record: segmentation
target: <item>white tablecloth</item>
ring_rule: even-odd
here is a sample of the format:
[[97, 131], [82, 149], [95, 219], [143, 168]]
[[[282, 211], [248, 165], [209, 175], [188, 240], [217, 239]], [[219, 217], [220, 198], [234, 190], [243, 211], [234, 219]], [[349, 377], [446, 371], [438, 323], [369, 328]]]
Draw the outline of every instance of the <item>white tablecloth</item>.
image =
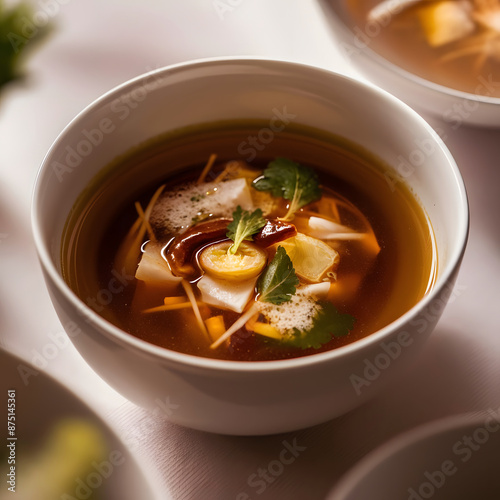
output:
[[[75, 114], [109, 88], [150, 69], [195, 58], [226, 55], [256, 55], [303, 62], [357, 76], [333, 44], [331, 32], [314, 0], [67, 0], [34, 3], [36, 10], [49, 3], [56, 28], [50, 39], [29, 58], [27, 82], [4, 91], [0, 105], [0, 345], [60, 379], [117, 430], [143, 464], [164, 487], [164, 498], [216, 500], [237, 499], [323, 499], [340, 476], [366, 453], [403, 430], [440, 416], [471, 410], [500, 408], [500, 329], [497, 323], [500, 303], [500, 195], [500, 131], [452, 127], [431, 117], [431, 124], [445, 131], [447, 144], [456, 159], [464, 177], [470, 198], [471, 228], [468, 248], [452, 299], [422, 355], [400, 380], [395, 380], [377, 398], [337, 420], [292, 434], [254, 438], [243, 438], [212, 435], [174, 426], [126, 401], [98, 377], [69, 343], [62, 342], [50, 360], [40, 354], [62, 331], [47, 294], [35, 253], [30, 226], [30, 200], [37, 169], [52, 141]], [[275, 463], [285, 446], [295, 447], [296, 460], [280, 469]]]

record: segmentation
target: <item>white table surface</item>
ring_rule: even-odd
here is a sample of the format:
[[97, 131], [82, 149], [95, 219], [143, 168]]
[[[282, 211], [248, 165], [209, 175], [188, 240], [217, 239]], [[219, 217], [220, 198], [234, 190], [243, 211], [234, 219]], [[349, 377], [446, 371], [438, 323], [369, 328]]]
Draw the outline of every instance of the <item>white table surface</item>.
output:
[[[441, 416], [477, 409], [500, 410], [500, 332], [498, 316], [500, 305], [500, 131], [462, 127], [455, 130], [439, 120], [430, 117], [431, 124], [445, 131], [447, 144], [457, 160], [468, 189], [471, 213], [471, 228], [468, 248], [452, 299], [420, 358], [406, 373], [367, 404], [331, 422], [292, 434], [252, 438], [219, 436], [186, 429], [165, 422], [159, 414], [150, 414], [122, 398], [93, 372], [71, 344], [62, 342], [50, 360], [45, 360], [43, 370], [56, 377], [87, 402], [117, 431], [163, 488], [163, 498], [216, 500], [237, 499], [323, 499], [342, 474], [370, 450], [402, 431]], [[308, 63], [355, 76], [354, 71], [333, 44], [330, 30], [314, 0], [222, 0], [231, 8], [220, 18], [212, 0], [57, 0], [58, 10], [52, 21], [58, 26], [49, 40], [28, 61], [29, 80], [2, 93], [0, 111], [0, 342], [2, 347], [40, 366], [41, 355], [63, 330], [49, 300], [35, 253], [30, 226], [30, 199], [38, 166], [58, 133], [84, 106], [115, 85], [151, 69], [186, 60], [220, 55], [246, 55], [270, 57]], [[301, 447], [298, 457], [270, 482], [256, 483], [256, 475], [280, 456], [285, 440]]]

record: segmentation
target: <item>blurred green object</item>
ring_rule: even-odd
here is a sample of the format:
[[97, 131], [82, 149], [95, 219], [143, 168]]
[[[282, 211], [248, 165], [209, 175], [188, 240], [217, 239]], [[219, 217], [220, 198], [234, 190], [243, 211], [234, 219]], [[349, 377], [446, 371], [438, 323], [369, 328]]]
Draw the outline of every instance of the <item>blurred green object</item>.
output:
[[[27, 3], [21, 2], [11, 7], [6, 7], [3, 0], [0, 0], [0, 92], [4, 85], [23, 76], [22, 65], [27, 53], [50, 31], [49, 15], [44, 11], [37, 12]], [[44, 24], [45, 19], [47, 22], [42, 26], [36, 24]]]
[[[11, 496], [17, 500], [74, 500], [81, 498], [88, 500], [96, 500], [104, 496], [101, 487], [112, 473], [117, 464], [106, 443], [106, 437], [97, 425], [91, 421], [76, 417], [66, 417], [56, 421], [46, 430], [46, 434], [38, 443], [22, 448], [22, 441], [16, 456], [15, 469], [18, 480], [14, 490], [0, 489], [0, 500], [8, 500]], [[2, 478], [8, 478], [9, 467], [6, 460], [0, 464]], [[120, 462], [124, 460], [120, 454]]]

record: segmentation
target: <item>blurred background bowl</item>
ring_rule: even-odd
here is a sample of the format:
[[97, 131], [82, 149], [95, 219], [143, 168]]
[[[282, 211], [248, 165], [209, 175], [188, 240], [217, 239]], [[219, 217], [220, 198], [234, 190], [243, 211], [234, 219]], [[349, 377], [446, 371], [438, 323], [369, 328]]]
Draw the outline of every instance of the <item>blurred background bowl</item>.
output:
[[[362, 76], [399, 98], [421, 113], [440, 118], [456, 127], [461, 124], [489, 127], [500, 127], [500, 98], [465, 92], [435, 83], [410, 72], [393, 63], [372, 49], [373, 41], [384, 28], [381, 24], [373, 22], [359, 26], [347, 9], [345, 0], [318, 0], [329, 24], [334, 41], [340, 48], [344, 56]], [[499, 81], [491, 84], [499, 85]], [[412, 36], [411, 30], [407, 36]]]
[[[4, 438], [0, 465], [1, 471], [7, 474], [11, 466], [15, 468], [15, 497], [22, 499], [52, 500], [56, 498], [104, 498], [108, 500], [157, 500], [169, 497], [165, 492], [160, 498], [158, 489], [151, 477], [147, 477], [130, 453], [129, 449], [102, 419], [68, 389], [30, 364], [0, 349], [0, 388], [5, 410]], [[3, 483], [0, 499], [10, 498], [12, 493], [6, 490], [9, 484]], [[7, 418], [12, 426], [12, 432], [8, 427]]]
[[429, 423], [396, 437], [367, 456], [348, 472], [329, 495], [327, 500], [357, 500], [361, 499], [380, 500], [421, 500], [426, 499], [441, 500], [500, 499], [500, 474], [498, 474], [498, 458], [500, 454], [500, 407], [483, 413], [467, 414], [449, 417]]

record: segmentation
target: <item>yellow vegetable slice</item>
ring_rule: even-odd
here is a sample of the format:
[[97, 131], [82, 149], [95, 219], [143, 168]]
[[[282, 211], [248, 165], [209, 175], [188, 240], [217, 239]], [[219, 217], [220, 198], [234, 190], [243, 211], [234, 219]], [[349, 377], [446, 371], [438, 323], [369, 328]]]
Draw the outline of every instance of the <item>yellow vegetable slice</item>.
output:
[[265, 266], [267, 261], [267, 253], [259, 247], [253, 244], [245, 242], [241, 243], [236, 253], [232, 254], [228, 253], [228, 249], [232, 245], [233, 241], [224, 241], [210, 246], [204, 249], [199, 256], [199, 263], [203, 270], [212, 277], [232, 281], [244, 281], [255, 277], [259, 275]]
[[286, 240], [279, 243], [279, 245], [284, 247], [294, 266], [297, 275], [305, 280], [314, 283], [320, 283], [327, 273], [337, 266], [339, 260], [339, 256], [338, 252], [322, 241], [306, 235], [302, 233], [298, 233], [295, 237]]
[[466, 2], [451, 0], [447, 0], [424, 7], [418, 10], [418, 16], [427, 41], [431, 47], [439, 47], [457, 40], [464, 38], [475, 30], [475, 23], [471, 20], [469, 12], [471, 6]]
[[253, 321], [250, 326], [248, 324], [247, 329], [256, 333], [257, 334], [278, 340], [282, 340], [283, 336], [277, 328], [267, 323], [257, 321]]

